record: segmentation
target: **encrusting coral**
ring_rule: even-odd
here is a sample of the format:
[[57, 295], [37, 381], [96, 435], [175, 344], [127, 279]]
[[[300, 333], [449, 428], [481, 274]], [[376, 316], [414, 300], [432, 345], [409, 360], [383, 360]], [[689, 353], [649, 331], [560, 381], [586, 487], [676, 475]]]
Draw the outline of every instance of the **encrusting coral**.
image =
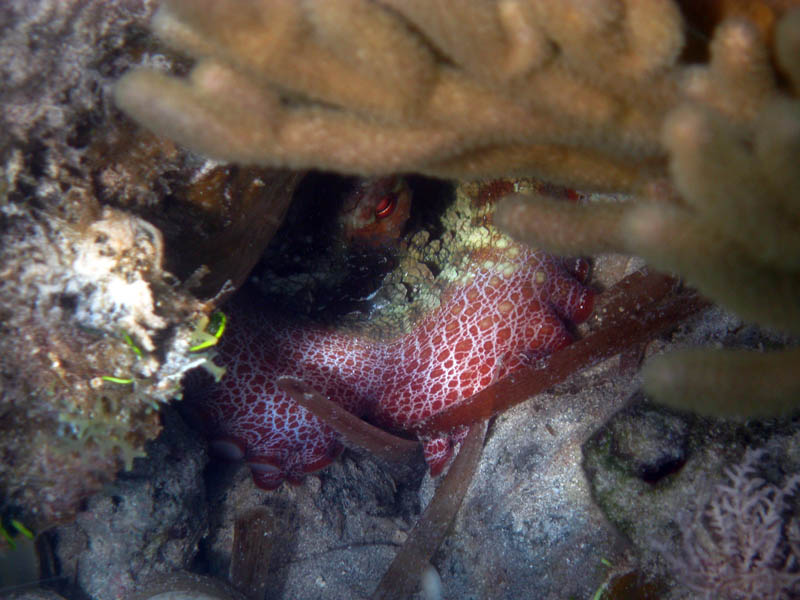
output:
[[[711, 44], [711, 64], [683, 72], [684, 101], [667, 115], [662, 130], [663, 143], [669, 152], [672, 186], [653, 186], [642, 202], [568, 205], [547, 198], [515, 197], [499, 209], [498, 222], [518, 238], [569, 253], [616, 250], [641, 255], [656, 266], [682, 274], [690, 284], [748, 320], [795, 334], [800, 333], [800, 262], [800, 99], [800, 10], [794, 10], [777, 22], [774, 34], [774, 50], [771, 54], [756, 26], [741, 20], [729, 20], [718, 26]], [[798, 364], [798, 350], [763, 355], [747, 351], [708, 351], [688, 350], [654, 359], [644, 368], [645, 387], [657, 397], [675, 405], [717, 414], [766, 414], [786, 412], [796, 407], [800, 381], [792, 365]], [[771, 68], [773, 59], [781, 71]]]
[[666, 75], [683, 47], [682, 19], [676, 4], [659, 0], [550, 2], [546, 0], [459, 3], [456, 11], [449, 2], [299, 2], [264, 0], [257, 2], [171, 0], [162, 5], [154, 20], [155, 31], [167, 42], [199, 59], [187, 82], [145, 69], [125, 75], [116, 88], [117, 103], [143, 124], [213, 158], [248, 164], [321, 168], [361, 174], [415, 171], [436, 176], [469, 178], [526, 173], [579, 187], [632, 189], [663, 167], [665, 154], [657, 136], [660, 121], [675, 100], [677, 89], [674, 80]]

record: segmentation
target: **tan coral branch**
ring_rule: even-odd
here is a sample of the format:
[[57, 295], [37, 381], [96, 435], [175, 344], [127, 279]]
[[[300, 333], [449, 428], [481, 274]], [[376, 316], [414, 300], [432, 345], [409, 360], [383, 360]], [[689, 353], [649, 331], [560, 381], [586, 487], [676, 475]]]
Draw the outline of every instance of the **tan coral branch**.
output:
[[683, 41], [680, 14], [673, 3], [657, 0], [635, 1], [555, 2], [512, 0], [452, 3], [367, 2], [363, 0], [313, 1], [262, 0], [243, 6], [230, 0], [170, 0], [154, 20], [157, 32], [167, 41], [201, 59], [189, 81], [183, 84], [155, 74], [131, 73], [117, 86], [117, 102], [137, 120], [203, 153], [221, 159], [261, 165], [326, 168], [365, 175], [409, 171], [470, 178], [511, 172], [534, 173], [589, 187], [634, 189], [650, 174], [652, 167], [663, 169], [663, 150], [657, 137], [659, 121], [677, 99], [673, 66]]

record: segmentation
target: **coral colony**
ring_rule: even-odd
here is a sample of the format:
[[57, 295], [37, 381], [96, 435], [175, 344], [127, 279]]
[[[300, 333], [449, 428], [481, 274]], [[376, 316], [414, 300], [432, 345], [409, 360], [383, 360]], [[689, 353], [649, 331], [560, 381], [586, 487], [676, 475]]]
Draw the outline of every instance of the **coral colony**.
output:
[[142, 123], [208, 156], [238, 163], [325, 169], [362, 174], [416, 172], [435, 176], [469, 178], [526, 174], [577, 187], [631, 189], [642, 183], [665, 158], [659, 139], [660, 122], [677, 95], [677, 84], [667, 74], [684, 46], [683, 23], [678, 5], [660, 0], [551, 2], [547, 0], [461, 3], [455, 11], [450, 2], [358, 1], [304, 3], [262, 0], [245, 4], [233, 0], [165, 1], [154, 19], [153, 28], [167, 42], [200, 59], [187, 82], [147, 70], [134, 71], [121, 80], [116, 91], [118, 105]]

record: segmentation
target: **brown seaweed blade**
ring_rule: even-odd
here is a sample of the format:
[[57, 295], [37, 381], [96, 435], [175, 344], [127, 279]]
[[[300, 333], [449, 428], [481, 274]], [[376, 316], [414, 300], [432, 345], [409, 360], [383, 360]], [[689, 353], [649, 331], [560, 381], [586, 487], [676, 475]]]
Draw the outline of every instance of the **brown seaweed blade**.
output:
[[249, 599], [256, 600], [263, 598], [268, 585], [269, 565], [275, 544], [279, 537], [276, 532], [280, 525], [263, 505], [252, 509], [238, 516], [234, 525], [233, 548], [229, 576], [231, 584]]
[[296, 377], [283, 376], [277, 380], [278, 387], [290, 395], [295, 401], [328, 425], [344, 438], [345, 443], [363, 448], [383, 459], [392, 462], [404, 464], [409, 463], [418, 455], [420, 447], [418, 442], [393, 435], [366, 422], [331, 401]]
[[411, 597], [419, 585], [420, 579], [432, 556], [436, 552], [460, 507], [471, 482], [480, 459], [486, 428], [485, 422], [472, 426], [460, 450], [445, 477], [422, 515], [415, 525], [406, 541], [398, 552], [372, 596], [372, 600], [399, 600]]
[[651, 339], [709, 305], [708, 301], [693, 292], [677, 292], [677, 280], [669, 276], [643, 269], [625, 278], [598, 298], [598, 312], [603, 323], [598, 330], [568, 346], [529, 368], [513, 373], [462, 402], [433, 416], [417, 428], [418, 435], [430, 436], [484, 420], [550, 388], [578, 370], [589, 367], [630, 347]]

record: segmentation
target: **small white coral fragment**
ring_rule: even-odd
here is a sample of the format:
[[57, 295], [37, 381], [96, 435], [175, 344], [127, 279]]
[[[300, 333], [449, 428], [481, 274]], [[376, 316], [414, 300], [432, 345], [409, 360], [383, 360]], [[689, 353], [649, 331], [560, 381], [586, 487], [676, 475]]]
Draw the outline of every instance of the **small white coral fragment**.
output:
[[163, 241], [160, 232], [146, 221], [110, 208], [104, 208], [101, 219], [89, 226], [85, 234], [75, 244], [75, 258], [72, 263], [73, 272], [67, 276], [64, 289], [66, 294], [75, 294], [79, 299], [74, 316], [81, 325], [104, 330], [113, 329], [134, 335], [148, 352], [154, 349], [152, 340], [153, 330], [163, 329], [167, 322], [155, 313], [152, 291], [148, 282], [142, 278], [142, 270], [160, 273], [163, 253]]

